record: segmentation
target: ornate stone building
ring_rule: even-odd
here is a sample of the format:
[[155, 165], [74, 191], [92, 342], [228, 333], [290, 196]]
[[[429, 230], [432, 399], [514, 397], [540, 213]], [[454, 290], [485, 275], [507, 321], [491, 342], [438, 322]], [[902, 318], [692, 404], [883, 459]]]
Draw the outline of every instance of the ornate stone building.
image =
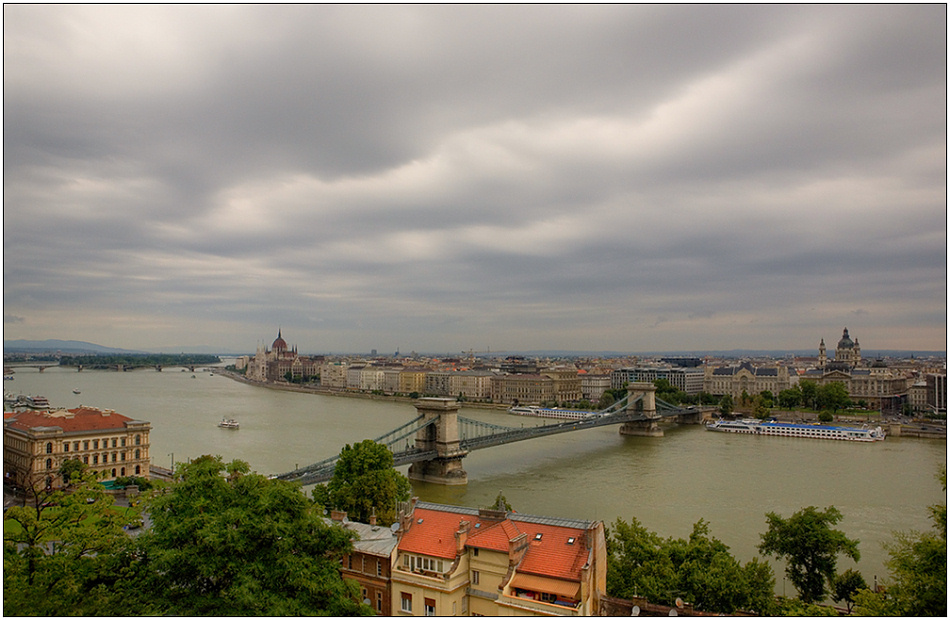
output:
[[128, 476], [149, 477], [150, 461], [149, 422], [132, 419], [113, 411], [81, 406], [77, 409], [46, 411], [25, 411], [12, 414], [4, 422], [4, 480], [20, 486], [38, 483], [55, 488], [63, 484], [58, 470], [67, 459], [79, 459], [91, 470], [97, 472], [102, 480]]
[[288, 372], [293, 379], [306, 379], [317, 375], [322, 358], [317, 358], [299, 355], [295, 347], [290, 350], [279, 329], [278, 336], [273, 343], [269, 351], [263, 344], [259, 344], [255, 356], [248, 361], [246, 377], [256, 381], [272, 381], [285, 380]]
[[770, 391], [775, 397], [783, 390], [788, 389], [792, 386], [794, 375], [790, 374], [788, 367], [780, 366], [755, 367], [750, 362], [744, 362], [737, 366], [706, 367], [703, 384], [703, 390], [708, 393], [719, 396], [728, 394], [735, 399], [739, 398], [744, 392], [750, 396], [754, 396], [764, 391]]
[[828, 360], [824, 339], [820, 342], [817, 368], [807, 370], [801, 375], [802, 379], [813, 380], [821, 386], [835, 381], [844, 385], [852, 402], [865, 401], [869, 408], [889, 412], [897, 412], [908, 399], [909, 389], [914, 380], [902, 372], [889, 368], [883, 360], [866, 361], [862, 359], [860, 346], [856, 338], [852, 340], [847, 328], [844, 328], [842, 336], [837, 343], [834, 360]]

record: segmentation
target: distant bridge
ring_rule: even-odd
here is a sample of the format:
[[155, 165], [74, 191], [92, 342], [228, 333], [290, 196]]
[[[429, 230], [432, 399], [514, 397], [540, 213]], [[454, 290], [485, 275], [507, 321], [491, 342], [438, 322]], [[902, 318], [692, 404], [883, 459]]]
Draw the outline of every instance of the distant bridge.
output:
[[[467, 484], [467, 475], [461, 466], [462, 459], [471, 451], [540, 437], [622, 423], [620, 434], [662, 437], [663, 431], [657, 427], [657, 420], [670, 417], [697, 422], [701, 421], [702, 412], [680, 408], [655, 398], [655, 387], [649, 383], [630, 383], [626, 397], [609, 407], [585, 418], [535, 426], [514, 428], [465, 418], [458, 415], [459, 405], [453, 398], [424, 398], [417, 401], [418, 417], [375, 439], [376, 443], [386, 445], [393, 453], [395, 466], [410, 464], [409, 479], [449, 485]], [[300, 482], [305, 485], [331, 480], [338, 459], [338, 455], [275, 477], [282, 480]]]

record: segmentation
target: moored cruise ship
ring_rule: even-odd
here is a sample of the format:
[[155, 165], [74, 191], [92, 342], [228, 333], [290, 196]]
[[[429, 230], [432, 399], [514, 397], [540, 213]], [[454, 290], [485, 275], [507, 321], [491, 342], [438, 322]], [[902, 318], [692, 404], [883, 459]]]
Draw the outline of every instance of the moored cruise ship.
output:
[[597, 414], [597, 412], [574, 410], [551, 408], [545, 408], [534, 406], [518, 406], [507, 409], [509, 414], [548, 418], [576, 420], [585, 419]]
[[798, 437], [868, 442], [879, 441], [885, 439], [885, 434], [880, 426], [873, 428], [864, 425], [860, 428], [848, 427], [826, 426], [818, 424], [802, 424], [784, 423], [771, 421], [765, 422], [754, 419], [747, 419], [730, 421], [720, 419], [706, 425], [706, 429], [712, 431], [791, 437]]

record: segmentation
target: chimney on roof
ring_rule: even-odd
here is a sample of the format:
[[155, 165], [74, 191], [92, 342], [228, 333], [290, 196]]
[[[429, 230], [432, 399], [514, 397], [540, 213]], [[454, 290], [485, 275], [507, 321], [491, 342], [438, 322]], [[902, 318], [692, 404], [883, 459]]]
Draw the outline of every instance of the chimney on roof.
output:
[[467, 540], [468, 534], [472, 525], [470, 521], [466, 520], [462, 520], [459, 524], [459, 528], [455, 535], [457, 546], [457, 553], [459, 554], [464, 551]]
[[513, 567], [518, 565], [521, 561], [529, 545], [527, 534], [521, 533], [514, 538], [509, 540], [509, 548], [508, 552], [509, 558], [509, 565]]
[[497, 510], [485, 508], [479, 508], [478, 514], [480, 519], [496, 521], [501, 521], [507, 518], [507, 512], [504, 510]]
[[330, 515], [332, 520], [340, 522], [347, 518], [347, 512], [338, 510], [336, 509], [332, 509]]
[[372, 508], [372, 513], [369, 518], [369, 525], [374, 526], [377, 524], [377, 517], [375, 513], [375, 508]]

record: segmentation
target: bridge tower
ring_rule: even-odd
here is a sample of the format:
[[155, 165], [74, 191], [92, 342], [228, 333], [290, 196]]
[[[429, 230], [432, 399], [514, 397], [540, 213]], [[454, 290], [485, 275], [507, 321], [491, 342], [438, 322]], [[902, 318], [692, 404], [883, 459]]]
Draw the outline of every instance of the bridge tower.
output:
[[460, 439], [458, 419], [459, 403], [453, 398], [421, 398], [415, 405], [419, 414], [425, 416], [425, 420], [436, 419], [435, 423], [421, 429], [416, 435], [415, 448], [426, 451], [436, 451], [437, 455], [433, 460], [416, 462], [410, 465], [408, 477], [413, 480], [446, 485], [467, 485], [467, 474], [462, 468], [462, 459], [468, 452], [460, 448]]
[[662, 437], [665, 432], [656, 424], [660, 417], [656, 411], [655, 386], [648, 382], [632, 382], [627, 385], [628, 396], [631, 401], [635, 398], [642, 396], [641, 400], [634, 405], [638, 411], [642, 410], [645, 420], [625, 422], [620, 428], [620, 435], [656, 437]]

